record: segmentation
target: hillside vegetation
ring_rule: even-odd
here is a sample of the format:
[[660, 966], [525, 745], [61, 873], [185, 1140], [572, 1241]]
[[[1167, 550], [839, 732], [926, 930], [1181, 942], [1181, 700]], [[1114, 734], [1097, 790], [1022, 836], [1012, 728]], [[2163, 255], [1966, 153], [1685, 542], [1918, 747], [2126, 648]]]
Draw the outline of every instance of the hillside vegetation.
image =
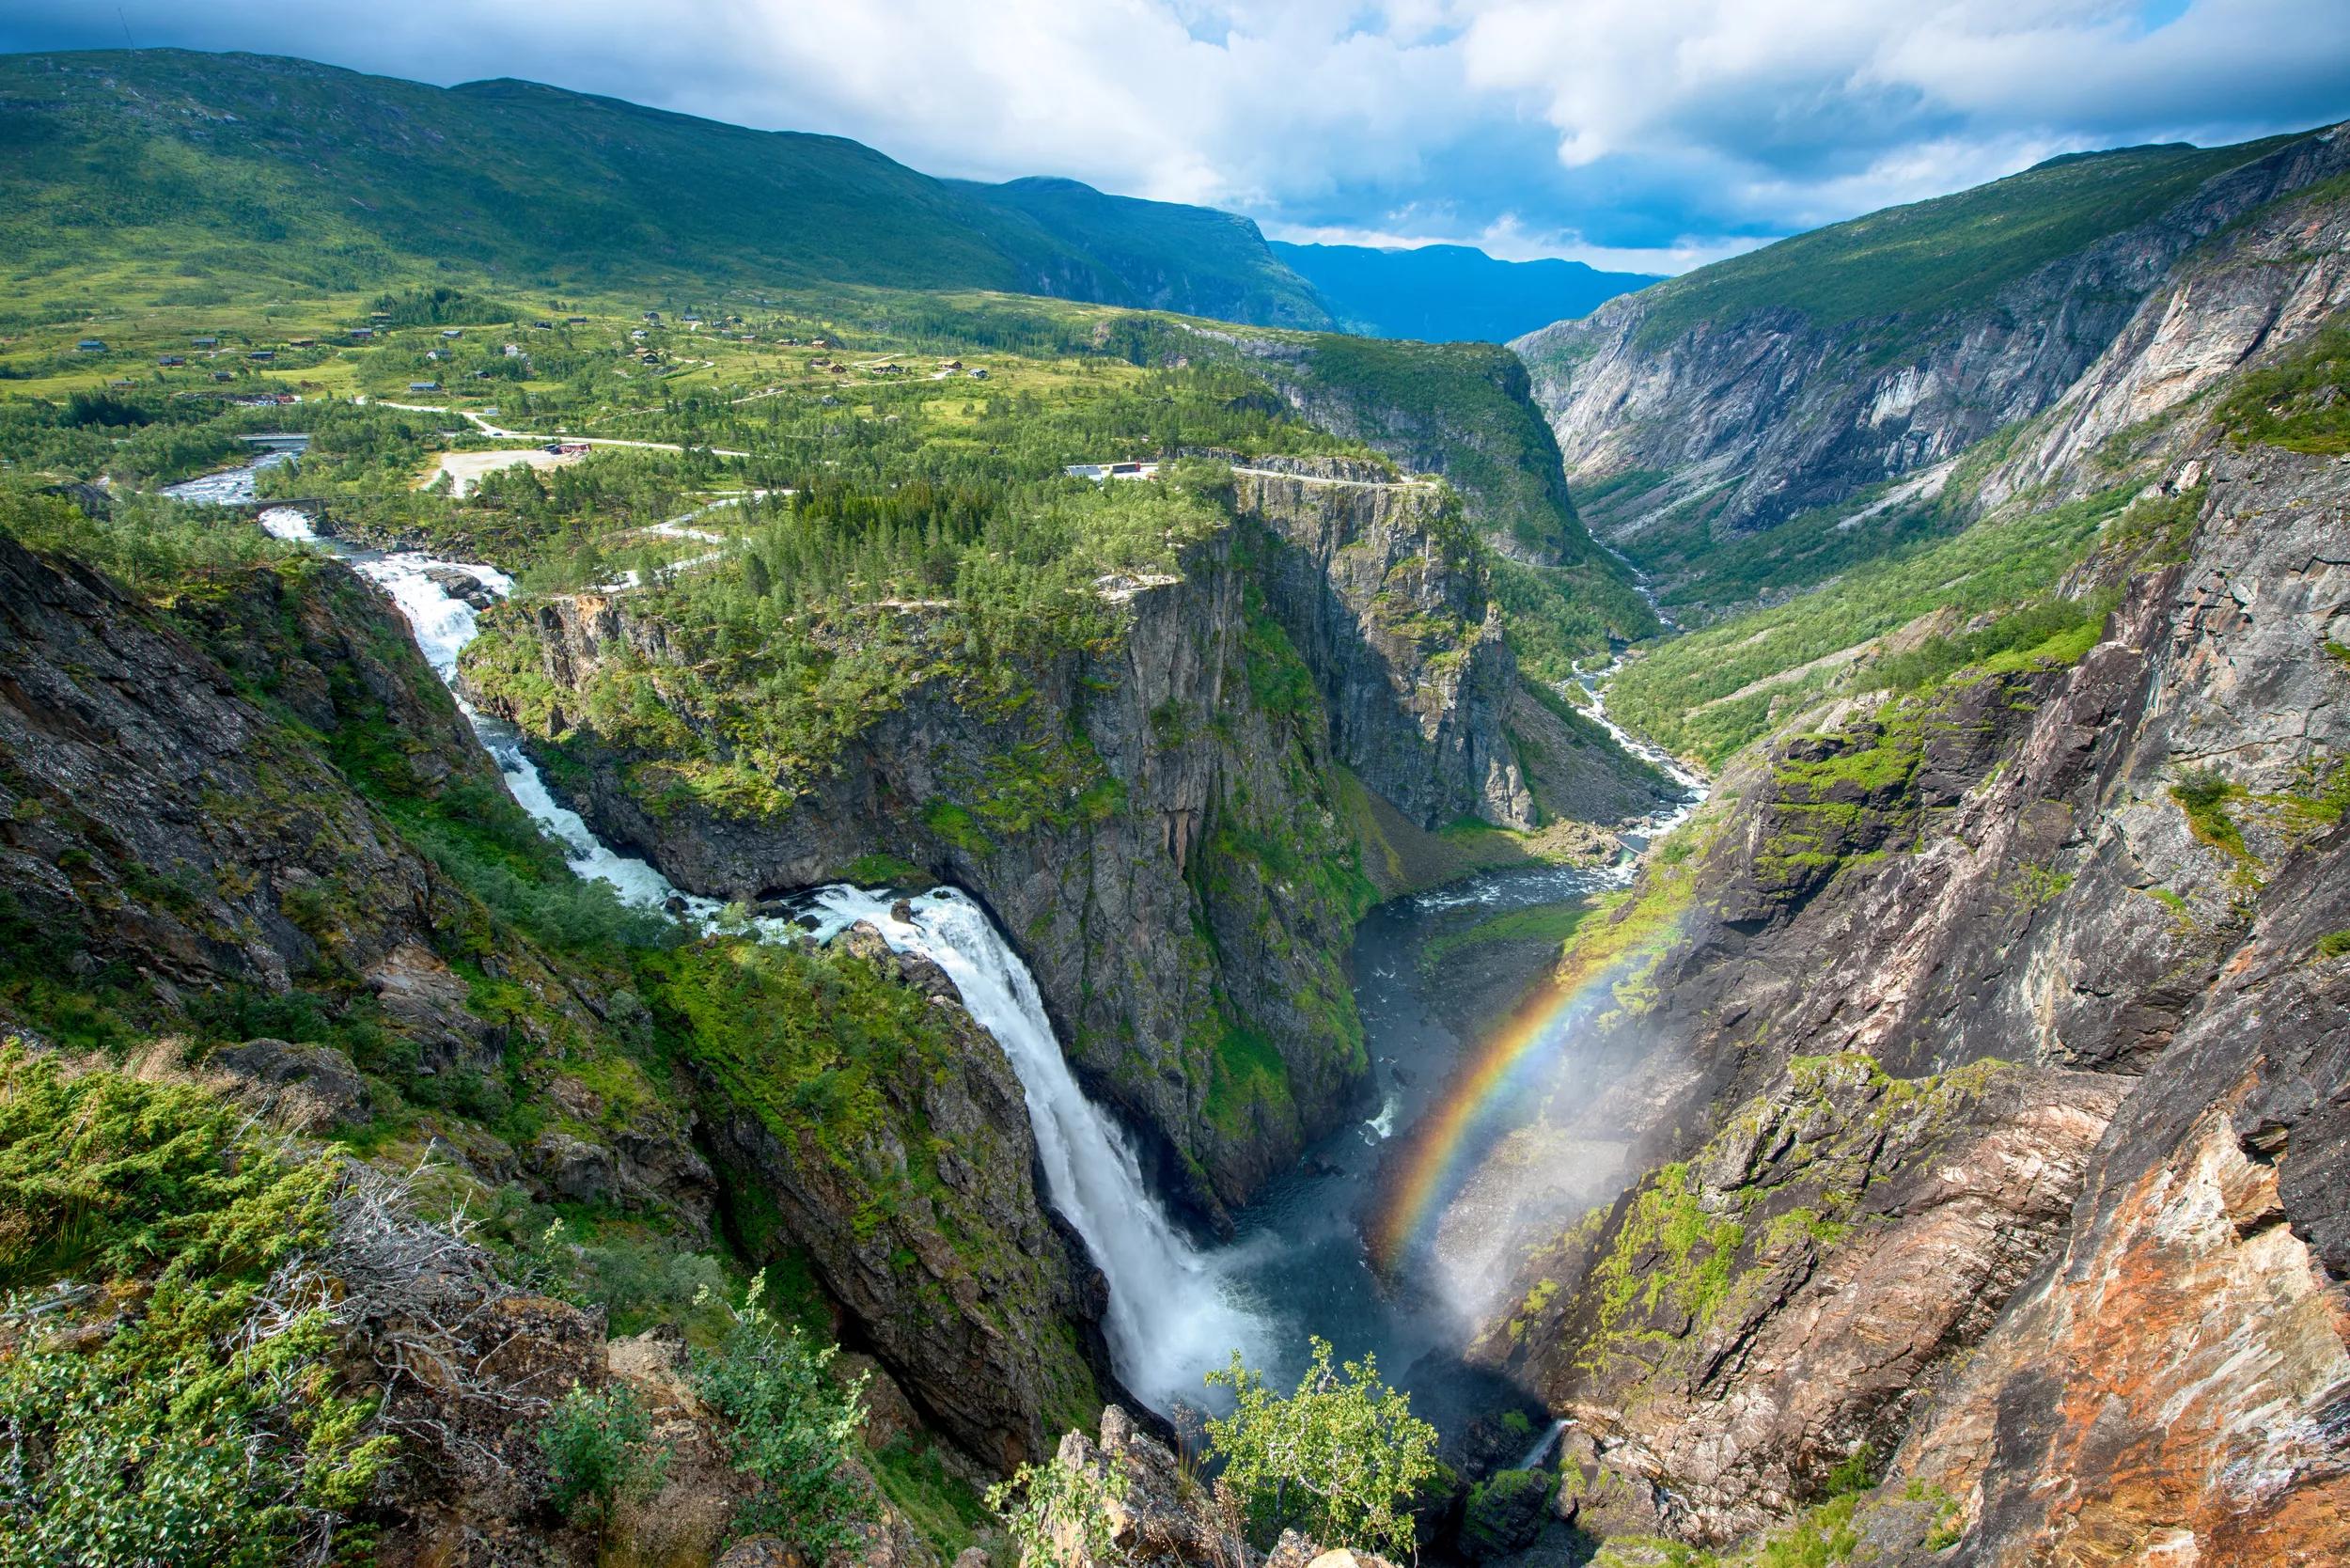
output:
[[[1822, 328], [1900, 317], [1916, 328], [1942, 312], [1980, 304], [2031, 270], [2160, 214], [2208, 179], [2295, 140], [2291, 135], [2211, 149], [2175, 143], [2063, 156], [1984, 185], [1815, 229], [1668, 281], [1648, 293], [1640, 340], [1660, 345], [1702, 322], [1723, 322], [1767, 309], [1795, 310]], [[1898, 328], [1888, 353], [1907, 335]]]
[[1062, 180], [1001, 188], [936, 181], [845, 138], [756, 131], [512, 80], [445, 89], [285, 58], [163, 50], [0, 58], [0, 225], [17, 302], [48, 296], [206, 305], [273, 291], [365, 290], [405, 275], [466, 275], [544, 290], [690, 288], [704, 300], [733, 285], [871, 285], [914, 289], [982, 288], [1183, 309], [1255, 322], [1318, 326], [1327, 320], [1308, 289], [1271, 257], [1251, 223], [1225, 214], [1110, 196]]

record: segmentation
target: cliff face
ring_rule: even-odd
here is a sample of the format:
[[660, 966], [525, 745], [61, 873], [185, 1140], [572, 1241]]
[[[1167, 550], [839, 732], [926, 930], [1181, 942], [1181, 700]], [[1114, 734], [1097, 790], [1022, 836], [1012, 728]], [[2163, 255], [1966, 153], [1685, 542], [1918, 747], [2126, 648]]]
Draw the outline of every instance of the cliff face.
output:
[[1531, 1261], [1483, 1347], [1580, 1423], [1583, 1459], [1560, 1500], [1590, 1528], [1729, 1540], [1826, 1495], [1838, 1465], [1900, 1459], [1867, 1506], [1872, 1540], [1890, 1555], [1964, 1536], [1968, 1561], [2128, 1561], [2155, 1547], [2221, 1560], [2325, 1561], [2341, 1550], [2344, 1477], [2336, 1406], [2350, 1344], [2341, 1241], [2342, 975], [2343, 790], [2350, 785], [2350, 671], [2331, 654], [2350, 608], [2350, 470], [2330, 459], [2199, 439], [2083, 572], [2129, 579], [2095, 646], [2077, 659], [1965, 676], [1912, 698], [1845, 700], [1730, 776], [1685, 864], [1653, 867], [1619, 919], [1671, 916], [1612, 1025], [1623, 1060], [1605, 1106], [1565, 1097], [1520, 1152], [1559, 1161], [1604, 1127], [1633, 1140], [1651, 1174]]
[[734, 1231], [758, 1261], [777, 1261], [791, 1246], [804, 1247], [830, 1296], [860, 1325], [862, 1341], [898, 1376], [932, 1421], [984, 1465], [1007, 1472], [1047, 1452], [1063, 1426], [1087, 1420], [1101, 1404], [1091, 1368], [1108, 1365], [1099, 1330], [1107, 1291], [1078, 1240], [1042, 1201], [1036, 1184], [1039, 1159], [1020, 1083], [1000, 1046], [968, 1016], [949, 979], [927, 962], [892, 953], [870, 927], [855, 927], [838, 940], [851, 955], [922, 996], [941, 1027], [932, 1049], [904, 1054], [896, 1074], [877, 1086], [887, 1109], [861, 1146], [834, 1152], [818, 1132], [767, 1119], [743, 1085], [758, 1069], [701, 1066], [709, 1150], [723, 1179]]
[[1653, 293], [1620, 297], [1584, 319], [1546, 327], [1513, 343], [1532, 369], [1534, 396], [1550, 416], [1571, 482], [1638, 474], [1642, 480], [1602, 510], [1601, 530], [1637, 551], [1639, 533], [1685, 504], [1716, 536], [1763, 528], [1874, 484], [1942, 463], [1994, 431], [2050, 406], [2098, 360], [2182, 258], [2266, 204], [2350, 169], [2350, 138], [2329, 132], [2303, 139], [2214, 178], [2162, 214], [2048, 261], [1975, 304], [1920, 322], [1890, 318], [1824, 326], [1796, 309], [1762, 307], [1692, 324], [1661, 342], [1647, 329]]
[[[1026, 1108], [1008, 1061], [938, 976], [854, 940], [828, 958], [832, 980], [877, 985], [919, 1019], [856, 1140], [834, 1152], [770, 1118], [755, 1079], [713, 1070], [721, 1055], [670, 994], [689, 960], [725, 966], [732, 950], [571, 947], [487, 905], [463, 876], [462, 831], [488, 833], [511, 865], [546, 854], [391, 605], [338, 563], [299, 559], [208, 579], [158, 608], [67, 558], [35, 556], [0, 534], [0, 980], [34, 1001], [19, 1016], [0, 999], [0, 1027], [65, 1052], [131, 1051], [141, 1071], [229, 1095], [291, 1131], [321, 1137], [367, 1127], [370, 1145], [434, 1201], [493, 1218], [556, 1204], [628, 1237], [540, 1260], [539, 1269], [650, 1271], [715, 1247], [721, 1217], [758, 1261], [804, 1255], [841, 1338], [874, 1354], [921, 1417], [990, 1466], [1044, 1452], [1051, 1434], [1094, 1411], [1101, 1291], [1090, 1266], [1038, 1199]], [[402, 1545], [420, 1554], [531, 1504], [532, 1426], [544, 1403], [534, 1393], [494, 1410], [496, 1463], [419, 1440], [416, 1481], [397, 1497]], [[593, 1312], [534, 1298], [516, 1334], [560, 1339], [563, 1362], [600, 1381], [603, 1327]], [[823, 1029], [824, 1018], [749, 1016], [739, 1029]], [[434, 1389], [403, 1388], [422, 1433], [435, 1432]]]
[[1237, 510], [1288, 545], [1265, 564], [1264, 590], [1269, 605], [1316, 676], [1329, 717], [1332, 749], [1371, 788], [1424, 828], [1437, 828], [1466, 815], [1520, 830], [1536, 826], [1533, 800], [1508, 741], [1504, 725], [1518, 684], [1517, 665], [1502, 635], [1499, 608], [1487, 598], [1467, 539], [1440, 486], [1389, 482], [1340, 462], [1237, 472]]
[[[895, 856], [981, 897], [1020, 949], [1086, 1085], [1144, 1132], [1167, 1182], [1211, 1214], [1244, 1197], [1346, 1111], [1366, 1065], [1342, 961], [1352, 924], [1368, 900], [1334, 763], [1426, 828], [1466, 815], [1530, 826], [1532, 807], [1504, 727], [1516, 672], [1437, 487], [1395, 484], [1323, 463], [1236, 475], [1238, 525], [1190, 549], [1177, 573], [1103, 585], [1121, 621], [1113, 639], [1024, 667], [1030, 698], [1015, 704], [972, 699], [953, 677], [953, 662], [865, 727], [782, 811], [737, 816], [693, 805], [651, 809], [629, 783], [637, 758], [609, 749], [565, 711], [610, 661], [632, 662], [653, 673], [680, 657], [666, 631], [619, 598], [563, 596], [504, 611], [558, 695], [536, 739], [559, 742], [558, 770], [602, 834], [644, 851], [681, 886], [748, 900], [848, 874], [866, 856]], [[1065, 757], [1090, 773], [1038, 809], [1015, 808], [995, 780]], [[531, 717], [494, 682], [478, 693], [492, 711]]]

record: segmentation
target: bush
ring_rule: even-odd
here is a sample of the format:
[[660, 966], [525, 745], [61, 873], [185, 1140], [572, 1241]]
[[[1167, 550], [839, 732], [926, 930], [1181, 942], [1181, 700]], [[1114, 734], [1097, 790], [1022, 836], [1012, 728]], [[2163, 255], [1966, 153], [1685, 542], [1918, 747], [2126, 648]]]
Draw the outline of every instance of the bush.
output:
[[1109, 1465], [1099, 1470], [1078, 1469], [1055, 1462], [1041, 1466], [1023, 1464], [1010, 1480], [990, 1489], [985, 1498], [1021, 1549], [1023, 1562], [1047, 1564], [1054, 1568], [1104, 1568], [1127, 1560], [1114, 1541], [1108, 1505], [1124, 1500], [1130, 1487], [1124, 1472]]
[[1291, 1397], [1275, 1395], [1261, 1375], [1246, 1368], [1236, 1351], [1228, 1370], [1208, 1374], [1207, 1383], [1234, 1390], [1235, 1412], [1205, 1424], [1211, 1450], [1224, 1465], [1224, 1477], [1242, 1499], [1253, 1533], [1264, 1546], [1291, 1527], [1313, 1540], [1403, 1559], [1416, 1547], [1409, 1501], [1437, 1471], [1435, 1428], [1411, 1416], [1409, 1396], [1380, 1382], [1374, 1356], [1333, 1369], [1331, 1343], [1317, 1337], [1311, 1341], [1312, 1361]]
[[698, 1356], [693, 1379], [697, 1392], [732, 1421], [728, 1446], [735, 1466], [759, 1480], [760, 1489], [737, 1515], [739, 1531], [778, 1536], [812, 1561], [856, 1543], [858, 1527], [874, 1513], [871, 1497], [844, 1466], [865, 1419], [862, 1376], [844, 1388], [827, 1371], [838, 1346], [816, 1346], [799, 1327], [781, 1328], [761, 1303], [766, 1281], [763, 1272], [752, 1281], [748, 1298], [718, 1352]]
[[552, 1409], [538, 1431], [537, 1442], [548, 1466], [553, 1502], [566, 1516], [601, 1533], [608, 1523], [615, 1505], [621, 1497], [656, 1490], [666, 1468], [667, 1450], [651, 1442], [650, 1418], [632, 1389], [617, 1385], [594, 1393], [576, 1384]]
[[[106, 1568], [162, 1562], [262, 1566], [365, 1550], [347, 1522], [390, 1463], [395, 1439], [373, 1429], [374, 1402], [340, 1392], [343, 1348], [327, 1309], [280, 1271], [325, 1245], [343, 1168], [328, 1157], [303, 1159], [257, 1129], [247, 1115], [191, 1087], [145, 1084], [106, 1071], [69, 1076], [51, 1059], [28, 1056], [12, 1041], [0, 1049], [0, 1280], [18, 1288], [77, 1280], [101, 1287], [84, 1296], [97, 1315], [78, 1337], [67, 1313], [0, 1364], [0, 1568], [72, 1563]], [[47, 1302], [71, 1307], [73, 1294], [48, 1294]]]

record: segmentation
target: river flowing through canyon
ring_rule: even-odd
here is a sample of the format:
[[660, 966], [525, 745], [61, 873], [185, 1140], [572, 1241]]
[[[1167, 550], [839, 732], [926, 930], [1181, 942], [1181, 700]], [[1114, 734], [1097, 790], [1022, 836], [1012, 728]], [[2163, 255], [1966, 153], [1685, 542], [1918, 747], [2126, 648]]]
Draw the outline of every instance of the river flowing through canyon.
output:
[[[1523, 1398], [1460, 1358], [1471, 1325], [1463, 1291], [1423, 1249], [1382, 1274], [1364, 1242], [1381, 1198], [1383, 1163], [1444, 1097], [1468, 1043], [1432, 1011], [1421, 950], [1432, 934], [1515, 911], [1579, 900], [1627, 881], [1629, 866], [1603, 868], [1536, 867], [1500, 870], [1374, 908], [1359, 926], [1351, 960], [1372, 1073], [1366, 1115], [1326, 1137], [1238, 1215], [1235, 1234], [1214, 1247], [1189, 1237], [1149, 1188], [1128, 1136], [1076, 1084], [1026, 966], [981, 907], [957, 889], [819, 887], [793, 899], [794, 916], [750, 921], [769, 940], [828, 937], [856, 921], [870, 922], [895, 949], [921, 954], [950, 976], [971, 1013], [1005, 1049], [1024, 1090], [1050, 1200], [1076, 1230], [1110, 1285], [1106, 1337], [1120, 1381], [1164, 1413], [1182, 1403], [1214, 1407], [1201, 1377], [1238, 1353], [1280, 1384], [1295, 1378], [1318, 1335], [1347, 1359], [1375, 1354], [1383, 1375], [1412, 1391], [1420, 1411], [1449, 1432]], [[402, 613], [433, 669], [453, 687], [458, 655], [476, 634], [476, 611], [453, 591], [464, 574], [502, 598], [513, 581], [494, 567], [403, 552], [376, 552], [321, 536], [300, 510], [263, 507], [258, 521], [271, 535], [334, 553], [384, 590]], [[722, 917], [717, 902], [682, 893], [648, 861], [614, 850], [552, 793], [515, 733], [458, 697], [460, 704], [518, 803], [560, 844], [576, 873], [608, 883], [627, 903], [667, 910], [697, 925]], [[1701, 795], [1703, 783], [1606, 718], [1603, 676], [1590, 678], [1593, 714], [1624, 743], [1672, 775], [1688, 797], [1645, 825], [1652, 836], [1680, 820]]]

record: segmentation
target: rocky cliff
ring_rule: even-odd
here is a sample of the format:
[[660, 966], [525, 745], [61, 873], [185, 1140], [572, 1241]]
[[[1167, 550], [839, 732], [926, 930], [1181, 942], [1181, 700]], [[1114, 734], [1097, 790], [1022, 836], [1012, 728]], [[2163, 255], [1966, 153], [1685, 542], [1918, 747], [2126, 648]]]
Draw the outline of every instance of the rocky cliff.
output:
[[[1029, 1126], [1011, 1068], [939, 977], [864, 941], [776, 954], [798, 983], [720, 991], [724, 977], [758, 968], [766, 949], [724, 936], [682, 947], [576, 883], [526, 821], [391, 605], [340, 564], [292, 555], [200, 572], [162, 597], [137, 597], [71, 557], [35, 554], [0, 533], [0, 1027], [68, 1060], [133, 1059], [143, 1075], [227, 1096], [296, 1135], [353, 1137], [403, 1178], [404, 1225], [454, 1212], [478, 1239], [447, 1286], [483, 1356], [512, 1331], [511, 1376], [602, 1381], [605, 1309], [661, 1324], [694, 1312], [694, 1282], [722, 1285], [721, 1247], [813, 1278], [800, 1306], [878, 1361], [896, 1405], [988, 1466], [1015, 1463], [1098, 1408], [1100, 1285], [1082, 1251], [1038, 1200]], [[451, 1417], [445, 1387], [392, 1380], [386, 1410], [413, 1402], [403, 1480], [387, 1501], [404, 1560], [436, 1560], [492, 1524], [557, 1562], [593, 1544], [527, 1524], [545, 1478], [530, 1435], [549, 1394], [531, 1388]], [[802, 1039], [863, 1042], [865, 1061], [820, 1063], [873, 1073], [878, 1090], [809, 1136], [805, 1083], [778, 1094], [763, 1074]], [[713, 1486], [737, 1490], [702, 1420]]]
[[[1550, 416], [1571, 480], [1596, 493], [1610, 479], [1605, 503], [1585, 499], [1599, 530], [1635, 554], [1669, 550], [1673, 561], [1738, 532], [1756, 530], [1948, 461], [1996, 431], [2040, 413], [2076, 384], [2185, 257], [2270, 204], [2350, 168], [2350, 138], [2330, 130], [2283, 145], [2259, 144], [2158, 211], [2116, 228], [2050, 222], [2037, 170], [2015, 178], [2013, 208], [1936, 239], [1940, 252], [1962, 255], [1984, 245], [1981, 266], [1998, 282], [1977, 297], [1906, 299], [1873, 273], [1902, 274], [1898, 226], [1934, 221], [1934, 203], [1863, 219], [1789, 244], [1845, 243], [1816, 264], [1825, 279], [1851, 274], [1843, 291], [1810, 308], [1774, 303], [1769, 288], [1711, 287], [1716, 270], [1733, 279], [1764, 264], [1747, 258], [1606, 304], [1590, 317], [1547, 327], [1514, 343], [1533, 372], [1534, 395]], [[1982, 236], [2063, 229], [2044, 260], [1999, 276], [2010, 254]], [[1879, 296], [1857, 319], [1831, 319], [1832, 300]], [[1996, 201], [1998, 185], [1945, 201]], [[1890, 223], [1897, 236], [1882, 253], [1871, 235]], [[1789, 290], [1824, 291], [1818, 278], [1789, 282]], [[2214, 329], [2226, 311], [2192, 313]]]
[[[979, 697], [951, 649], [902, 702], [872, 718], [777, 811], [734, 812], [650, 797], [636, 769], [659, 757], [603, 744], [589, 719], [599, 681], [623, 667], [655, 682], [688, 657], [667, 628], [620, 597], [563, 595], [502, 611], [467, 675], [482, 702], [551, 745], [552, 772], [609, 839], [643, 850], [681, 886], [750, 901], [841, 875], [884, 875], [906, 864], [979, 895], [1021, 949], [1087, 1087], [1143, 1131], [1168, 1185], [1211, 1215], [1244, 1197], [1348, 1109], [1364, 1070], [1359, 1025], [1342, 961], [1352, 923], [1369, 900], [1339, 764], [1420, 830], [1465, 818], [1531, 827], [1535, 808], [1510, 736], [1517, 677], [1470, 541], [1443, 489], [1338, 464], [1294, 463], [1234, 475], [1235, 525], [1186, 549], [1176, 572], [1098, 584], [1118, 628], [1107, 639], [1021, 664], [1022, 701]], [[723, 726], [687, 705], [682, 717], [709, 736]], [[1624, 797], [1594, 757], [1606, 799]]]
[[1520, 830], [1536, 826], [1534, 803], [1508, 740], [1508, 713], [1518, 685], [1517, 668], [1453, 499], [1439, 484], [1386, 479], [1339, 460], [1236, 471], [1236, 510], [1280, 541], [1263, 571], [1263, 595], [1322, 688], [1335, 754], [1387, 801], [1427, 829], [1467, 816]]
[[2350, 604], [2350, 470], [2330, 457], [2226, 443], [2206, 425], [2177, 426], [2139, 506], [2112, 525], [2071, 587], [2118, 596], [2092, 647], [1975, 667], [1907, 697], [1846, 698], [1814, 713], [1724, 778], [1720, 800], [1580, 949], [1605, 968], [1617, 1005], [1543, 1120], [1513, 1141], [1519, 1168], [1588, 1167], [1594, 1140], [1629, 1138], [1643, 1177], [1610, 1203], [1604, 1171], [1581, 1190], [1598, 1205], [1526, 1266], [1483, 1345], [1577, 1423], [1560, 1504], [1588, 1529], [1730, 1541], [1842, 1493], [1837, 1516], [1891, 1560], [2046, 1561], [2325, 1561], [2342, 1551], [2344, 1466], [2338, 1403], [2350, 1356], [2336, 1188], [2344, 1152], [2332, 1104], [2342, 1045], [2344, 790], [2350, 789], [2350, 671], [2337, 655]]

